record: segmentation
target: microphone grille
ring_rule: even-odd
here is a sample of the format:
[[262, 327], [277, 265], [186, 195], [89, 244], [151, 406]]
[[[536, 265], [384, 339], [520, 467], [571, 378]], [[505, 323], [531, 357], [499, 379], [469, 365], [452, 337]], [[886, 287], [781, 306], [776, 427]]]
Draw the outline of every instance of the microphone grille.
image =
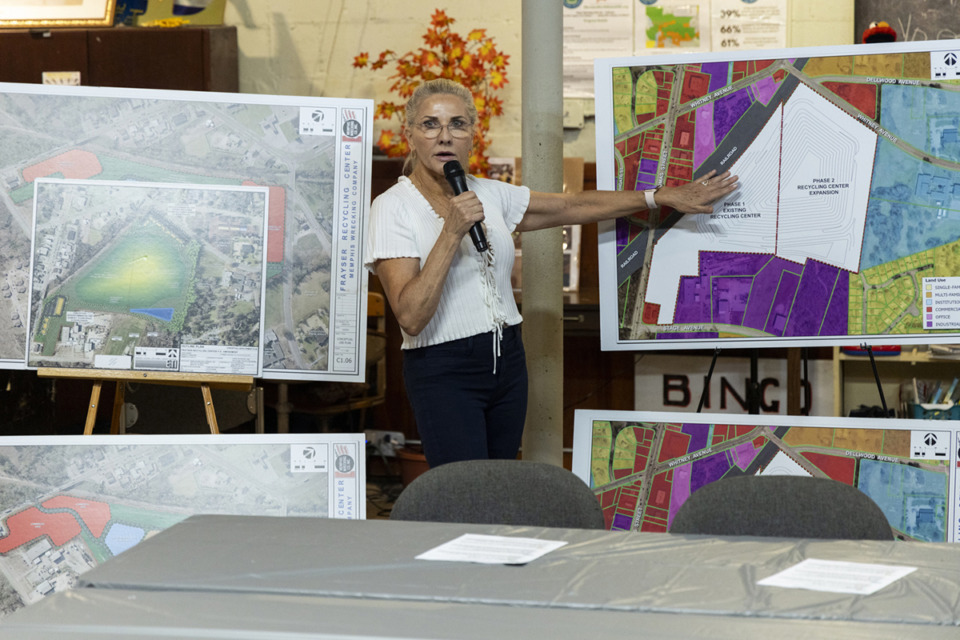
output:
[[464, 172], [458, 160], [452, 160], [445, 163], [443, 167], [445, 176], [450, 176], [464, 173]]

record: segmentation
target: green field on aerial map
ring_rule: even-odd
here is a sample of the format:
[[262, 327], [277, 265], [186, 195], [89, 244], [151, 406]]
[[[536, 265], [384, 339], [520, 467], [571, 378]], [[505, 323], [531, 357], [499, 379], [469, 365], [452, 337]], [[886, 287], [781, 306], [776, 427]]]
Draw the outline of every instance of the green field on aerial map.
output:
[[185, 286], [192, 274], [188, 259], [190, 250], [196, 255], [197, 247], [186, 245], [157, 225], [151, 224], [124, 234], [102, 258], [94, 262], [78, 280], [74, 288], [77, 299], [84, 307], [112, 311], [128, 311], [133, 308], [162, 307], [176, 307], [183, 301]]

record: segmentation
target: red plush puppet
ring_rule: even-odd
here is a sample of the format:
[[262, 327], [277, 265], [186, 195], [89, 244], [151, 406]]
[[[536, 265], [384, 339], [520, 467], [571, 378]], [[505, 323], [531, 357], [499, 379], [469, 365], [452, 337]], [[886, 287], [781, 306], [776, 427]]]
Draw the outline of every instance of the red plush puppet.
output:
[[862, 43], [876, 43], [895, 42], [897, 38], [896, 31], [886, 22], [881, 21], [877, 22], [872, 22], [862, 34]]

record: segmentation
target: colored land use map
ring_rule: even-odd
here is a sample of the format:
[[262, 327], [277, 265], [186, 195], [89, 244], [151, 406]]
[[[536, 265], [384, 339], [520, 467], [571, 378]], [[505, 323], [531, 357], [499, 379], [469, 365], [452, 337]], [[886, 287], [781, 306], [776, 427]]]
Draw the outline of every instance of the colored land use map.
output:
[[[107, 345], [99, 355], [127, 357], [135, 369], [138, 354], [146, 369], [171, 368], [212, 355], [174, 352], [164, 361], [162, 348], [172, 348], [171, 335], [215, 348], [257, 346], [263, 378], [362, 381], [367, 281], [360, 256], [363, 213], [369, 201], [370, 154], [365, 138], [372, 121], [372, 101], [100, 88], [0, 84], [0, 290], [0, 367], [23, 367], [26, 353], [43, 355], [44, 363], [85, 366], [100, 339]], [[73, 221], [34, 237], [34, 209], [74, 216]], [[245, 193], [266, 193], [266, 239], [250, 216], [254, 197]], [[34, 327], [28, 327], [31, 283], [42, 298]], [[69, 203], [58, 201], [57, 189], [89, 189]], [[148, 284], [137, 297], [118, 290], [138, 279]], [[98, 183], [128, 183], [126, 189], [97, 190], [87, 185]], [[154, 249], [138, 257], [129, 251], [144, 241]], [[213, 354], [219, 366], [231, 367], [229, 353]], [[137, 189], [152, 195], [133, 210]], [[259, 277], [252, 272], [257, 255], [266, 259]], [[244, 200], [240, 211], [226, 210], [234, 200]], [[252, 306], [263, 307], [263, 321], [253, 315]], [[106, 359], [112, 368], [123, 361]], [[100, 207], [94, 216], [87, 205]]]
[[696, 47], [700, 47], [700, 34], [697, 22], [700, 7], [696, 4], [668, 7], [648, 6], [644, 7], [646, 22], [645, 36], [646, 40], [646, 47], [653, 49]]
[[174, 442], [170, 436], [137, 436], [137, 441], [119, 445], [109, 436], [83, 436], [45, 439], [7, 438], [0, 442], [0, 493], [4, 510], [0, 513], [0, 617], [75, 584], [83, 572], [196, 513], [363, 519], [366, 506], [359, 489], [366, 485], [361, 434], [251, 437], [222, 435], [194, 436]]
[[956, 473], [956, 461], [951, 457], [958, 428], [949, 426], [949, 422], [935, 422], [918, 428], [916, 421], [896, 420], [892, 428], [863, 428], [863, 420], [794, 418], [763, 422], [743, 416], [735, 422], [720, 414], [683, 414], [577, 411], [573, 470], [592, 487], [601, 503], [608, 528], [618, 530], [667, 531], [674, 515], [688, 497], [704, 485], [736, 475], [805, 475], [830, 478], [858, 488], [873, 499], [886, 514], [894, 534], [901, 539], [944, 542], [955, 541], [957, 495], [952, 494], [951, 472]]
[[[604, 349], [686, 348], [696, 341], [729, 340], [743, 346], [771, 344], [849, 344], [866, 337], [872, 343], [959, 341], [960, 312], [960, 41], [759, 52], [766, 59], [702, 54], [665, 64], [665, 58], [597, 61], [598, 156], [609, 153], [609, 160], [598, 163], [599, 187], [639, 190], [692, 182], [712, 169], [738, 174], [741, 187], [715, 206], [713, 215], [682, 216], [666, 208], [618, 220], [614, 231], [601, 233], [601, 295], [605, 300], [601, 308]], [[609, 109], [600, 97], [605, 86], [609, 91]]]

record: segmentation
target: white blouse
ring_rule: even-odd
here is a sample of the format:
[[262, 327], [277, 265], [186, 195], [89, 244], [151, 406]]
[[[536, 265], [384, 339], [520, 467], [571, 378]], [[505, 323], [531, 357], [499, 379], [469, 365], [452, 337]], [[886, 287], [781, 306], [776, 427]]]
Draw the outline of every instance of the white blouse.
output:
[[[403, 332], [403, 349], [419, 348], [497, 330], [503, 326], [519, 324], [522, 319], [512, 293], [511, 276], [514, 260], [514, 244], [511, 234], [521, 220], [529, 204], [530, 189], [498, 181], [467, 176], [468, 188], [476, 193], [484, 207], [484, 227], [489, 249], [481, 254], [476, 250], [468, 233], [464, 237], [450, 268], [436, 313], [421, 333], [413, 337]], [[376, 260], [406, 257], [419, 259], [422, 268], [443, 227], [443, 221], [409, 179], [401, 176], [397, 184], [375, 199], [371, 207], [365, 246], [365, 267], [372, 272]]]

